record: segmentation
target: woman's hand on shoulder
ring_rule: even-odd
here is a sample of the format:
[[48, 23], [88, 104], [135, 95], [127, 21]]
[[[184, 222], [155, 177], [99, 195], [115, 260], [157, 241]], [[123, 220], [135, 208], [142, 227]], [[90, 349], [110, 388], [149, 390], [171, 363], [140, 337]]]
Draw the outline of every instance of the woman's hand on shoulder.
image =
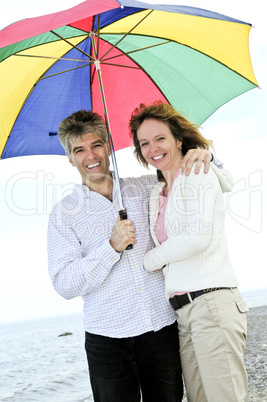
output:
[[197, 149], [190, 149], [183, 158], [183, 160], [181, 166], [181, 173], [187, 175], [189, 175], [192, 169], [194, 162], [196, 162], [194, 173], [198, 174], [201, 166], [204, 161], [204, 173], [206, 173], [209, 171], [211, 159], [212, 159], [212, 155], [210, 151], [205, 149], [195, 148]]

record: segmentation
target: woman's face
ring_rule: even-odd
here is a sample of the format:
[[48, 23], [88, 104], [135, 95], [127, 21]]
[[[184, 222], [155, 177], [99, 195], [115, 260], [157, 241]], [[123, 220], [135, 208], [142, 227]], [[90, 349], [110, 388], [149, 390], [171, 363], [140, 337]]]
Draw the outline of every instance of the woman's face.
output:
[[146, 119], [141, 125], [137, 131], [137, 135], [140, 146], [141, 152], [147, 163], [162, 171], [170, 171], [173, 169], [177, 169], [177, 165], [183, 157], [180, 149], [182, 142], [174, 138], [167, 124], [161, 121], [153, 119]]

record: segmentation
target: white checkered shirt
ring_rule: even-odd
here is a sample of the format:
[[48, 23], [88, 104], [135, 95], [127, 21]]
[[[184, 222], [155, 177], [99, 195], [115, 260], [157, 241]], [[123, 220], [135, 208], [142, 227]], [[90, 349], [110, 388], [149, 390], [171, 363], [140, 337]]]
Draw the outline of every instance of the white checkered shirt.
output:
[[176, 316], [165, 296], [164, 276], [161, 271], [150, 273], [143, 268], [143, 261], [145, 253], [154, 246], [149, 230], [149, 224], [148, 203], [151, 190], [157, 180], [154, 175], [137, 178], [120, 179], [123, 203], [127, 210], [128, 218], [133, 221], [136, 232], [136, 243], [132, 250], [116, 253], [109, 243], [112, 228], [117, 218], [119, 207], [117, 190], [114, 180], [113, 189], [113, 202], [81, 185], [76, 185], [72, 194], [66, 197], [55, 206], [50, 215], [48, 229], [48, 257], [49, 271], [55, 290], [67, 300], [79, 296], [84, 299], [84, 321], [85, 331], [96, 334], [117, 338], [136, 336], [149, 331], [156, 331], [176, 321]]

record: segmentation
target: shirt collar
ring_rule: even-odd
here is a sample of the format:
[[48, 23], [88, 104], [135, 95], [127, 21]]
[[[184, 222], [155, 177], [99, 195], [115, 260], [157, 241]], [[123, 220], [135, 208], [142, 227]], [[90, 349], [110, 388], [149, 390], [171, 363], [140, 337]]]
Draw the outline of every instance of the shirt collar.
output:
[[[98, 194], [93, 191], [90, 190], [86, 185], [80, 184], [75, 184], [74, 186], [74, 190], [78, 195], [79, 196], [85, 198], [89, 198], [93, 196], [93, 194]], [[113, 193], [114, 195], [115, 183], [115, 175], [113, 171], [111, 171], [112, 176], [113, 180]]]

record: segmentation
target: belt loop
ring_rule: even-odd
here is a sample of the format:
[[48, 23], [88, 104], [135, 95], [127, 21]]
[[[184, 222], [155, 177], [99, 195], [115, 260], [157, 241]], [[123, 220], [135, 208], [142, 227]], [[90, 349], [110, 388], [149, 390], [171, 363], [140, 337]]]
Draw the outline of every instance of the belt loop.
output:
[[190, 292], [188, 292], [187, 295], [190, 301], [191, 304], [193, 302]]

